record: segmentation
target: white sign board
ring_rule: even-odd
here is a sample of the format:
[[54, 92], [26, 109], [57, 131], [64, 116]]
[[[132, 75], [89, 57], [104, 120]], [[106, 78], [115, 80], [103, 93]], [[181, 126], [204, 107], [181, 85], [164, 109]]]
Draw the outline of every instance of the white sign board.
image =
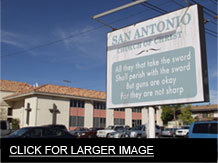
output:
[[199, 6], [195, 5], [161, 16], [108, 33], [107, 38], [107, 108], [131, 107], [140, 106], [147, 106], [171, 104], [197, 102], [207, 101], [208, 96], [208, 86], [204, 87], [207, 82], [207, 70], [206, 61], [205, 42], [201, 43], [204, 38], [204, 34], [200, 28], [203, 27], [201, 15], [199, 10]]

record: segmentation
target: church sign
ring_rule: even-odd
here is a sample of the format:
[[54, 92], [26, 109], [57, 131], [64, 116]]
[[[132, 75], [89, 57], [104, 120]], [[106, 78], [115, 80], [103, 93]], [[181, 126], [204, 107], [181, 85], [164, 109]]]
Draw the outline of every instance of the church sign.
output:
[[107, 38], [107, 108], [131, 107], [140, 106], [149, 106], [170, 104], [187, 103], [208, 101], [208, 85], [207, 68], [205, 44], [204, 32], [203, 15], [202, 8], [197, 5], [193, 5], [186, 8], [182, 9], [145, 21], [108, 33]]

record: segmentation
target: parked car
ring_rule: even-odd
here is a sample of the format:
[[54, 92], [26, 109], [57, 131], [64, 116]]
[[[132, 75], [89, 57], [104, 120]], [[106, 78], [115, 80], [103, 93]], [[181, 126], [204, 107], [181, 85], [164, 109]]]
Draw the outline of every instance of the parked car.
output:
[[97, 137], [106, 138], [107, 137], [108, 138], [110, 134], [119, 130], [126, 129], [124, 128], [129, 128], [129, 126], [121, 125], [116, 125], [114, 126], [108, 126], [106, 129], [102, 130], [98, 130], [97, 133]]
[[65, 131], [61, 129], [50, 127], [45, 126], [42, 126], [38, 127], [27, 127], [21, 128], [17, 130], [5, 138], [77, 138], [71, 134], [70, 133]]
[[50, 124], [52, 125], [46, 125], [44, 126], [55, 128], [61, 129], [65, 131], [68, 131], [65, 125], [59, 124], [54, 124], [56, 125]]
[[87, 128], [81, 127], [79, 127], [75, 129], [70, 131], [71, 134], [77, 137], [81, 137], [79, 136], [84, 135], [84, 133], [89, 131], [89, 129]]
[[218, 138], [218, 121], [199, 121], [197, 122], [193, 122], [190, 127], [188, 135], [189, 138]]
[[97, 138], [97, 134], [96, 136], [98, 130], [102, 130], [105, 128], [90, 128], [88, 131], [80, 132], [78, 137], [81, 138]]
[[130, 130], [130, 131], [126, 133], [125, 137], [136, 138], [146, 138], [147, 136], [146, 129], [146, 125], [138, 125], [134, 127]]
[[180, 129], [176, 130], [176, 136], [179, 137], [184, 137], [188, 134], [190, 126], [182, 126]]
[[176, 132], [177, 128], [166, 128], [162, 131], [161, 136], [175, 137]]
[[[190, 138], [208, 138], [206, 139], [214, 138], [218, 139], [218, 121], [216, 120], [212, 120], [214, 121], [203, 121], [193, 122], [190, 127], [189, 132], [187, 137]], [[217, 153], [218, 151], [218, 140], [217, 142]]]
[[109, 133], [109, 138], [125, 138], [130, 129], [131, 128], [123, 128], [125, 129], [117, 130], [117, 131], [110, 134]]
[[10, 125], [8, 121], [6, 120], [2, 120], [0, 121], [0, 125], [1, 131], [0, 129], [1, 137], [2, 137], [10, 134], [11, 132]]
[[[148, 134], [149, 130], [147, 126], [148, 125], [140, 125], [133, 127], [126, 135], [126, 137], [135, 138], [146, 138]], [[161, 135], [161, 131], [162, 131], [160, 127], [157, 125], [155, 125], [155, 135], [156, 137], [160, 137]]]

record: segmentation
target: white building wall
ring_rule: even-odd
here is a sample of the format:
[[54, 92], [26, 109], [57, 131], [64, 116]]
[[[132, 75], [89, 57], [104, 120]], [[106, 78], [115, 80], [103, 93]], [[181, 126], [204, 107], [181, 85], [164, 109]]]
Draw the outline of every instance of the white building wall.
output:
[[128, 126], [132, 127], [132, 108], [126, 108], [125, 111], [125, 125], [129, 125]]
[[43, 125], [52, 124], [52, 114], [49, 109], [53, 109], [53, 104], [55, 104], [60, 112], [61, 113], [57, 114], [57, 124], [62, 124], [66, 126], [69, 129], [70, 108], [70, 100], [68, 99], [55, 97], [41, 96], [39, 97], [38, 98], [38, 106], [36, 118], [36, 122], [37, 126]]
[[216, 111], [215, 113], [214, 111], [213, 117], [214, 117], [218, 118], [218, 111]]
[[112, 109], [106, 109], [106, 127], [108, 127], [110, 125], [114, 125], [114, 110]]
[[[38, 101], [37, 97], [29, 97], [25, 99], [24, 110], [24, 126], [37, 126], [36, 116], [37, 114], [37, 101]], [[27, 110], [27, 105], [29, 102], [31, 111], [29, 113], [29, 124], [26, 123], [27, 113], [26, 108]]]
[[13, 103], [13, 117], [12, 115], [13, 119], [19, 119], [20, 123], [20, 127], [24, 127], [25, 126], [24, 115], [25, 111], [24, 113], [24, 101], [22, 100], [18, 101], [17, 101]]
[[89, 101], [86, 101], [85, 104], [84, 120], [84, 126], [89, 128], [93, 127], [93, 103]]
[[149, 108], [146, 107], [142, 108], [142, 113], [141, 111], [142, 117], [142, 124], [147, 124], [148, 122], [148, 109]]

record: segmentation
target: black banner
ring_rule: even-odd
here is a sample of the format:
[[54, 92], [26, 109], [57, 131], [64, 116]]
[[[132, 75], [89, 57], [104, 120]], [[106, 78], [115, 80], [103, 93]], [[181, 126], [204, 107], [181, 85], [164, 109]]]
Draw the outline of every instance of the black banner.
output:
[[4, 162], [217, 162], [217, 139], [15, 139], [11, 139], [1, 139], [1, 161]]

